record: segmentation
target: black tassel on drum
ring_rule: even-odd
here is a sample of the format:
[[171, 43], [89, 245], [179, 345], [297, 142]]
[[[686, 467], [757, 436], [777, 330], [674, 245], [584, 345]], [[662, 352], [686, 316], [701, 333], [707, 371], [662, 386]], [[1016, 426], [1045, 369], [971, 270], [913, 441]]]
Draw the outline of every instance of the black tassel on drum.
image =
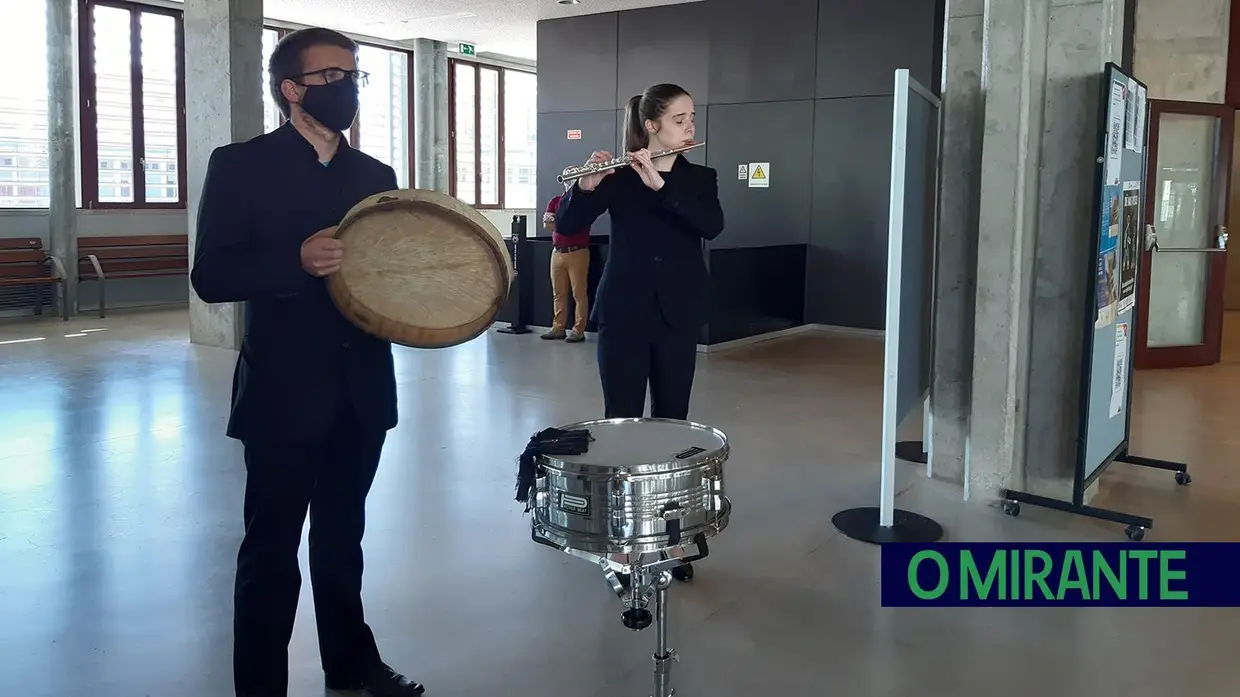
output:
[[519, 458], [516, 501], [528, 503], [529, 491], [533, 486], [538, 473], [537, 458], [541, 455], [579, 455], [587, 452], [592, 438], [588, 430], [565, 430], [554, 428], [548, 428], [534, 435]]

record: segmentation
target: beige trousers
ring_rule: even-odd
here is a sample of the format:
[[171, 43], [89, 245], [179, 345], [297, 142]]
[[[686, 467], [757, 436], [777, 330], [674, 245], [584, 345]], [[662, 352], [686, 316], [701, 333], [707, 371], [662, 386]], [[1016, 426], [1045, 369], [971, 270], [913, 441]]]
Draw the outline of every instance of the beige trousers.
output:
[[567, 252], [553, 251], [550, 263], [554, 310], [552, 331], [563, 331], [566, 327], [568, 303], [570, 292], [575, 306], [574, 331], [585, 333], [588, 315], [588, 290], [589, 248]]

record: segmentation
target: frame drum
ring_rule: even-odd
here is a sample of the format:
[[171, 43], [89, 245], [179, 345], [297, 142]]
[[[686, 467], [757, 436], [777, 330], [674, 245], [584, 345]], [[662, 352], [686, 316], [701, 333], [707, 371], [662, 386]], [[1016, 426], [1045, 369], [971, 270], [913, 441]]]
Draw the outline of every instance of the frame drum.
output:
[[710, 538], [722, 531], [730, 520], [731, 505], [724, 488], [724, 465], [731, 451], [726, 436], [716, 429], [690, 422], [650, 418], [588, 421], [561, 427], [566, 430], [589, 429], [593, 440], [586, 454], [542, 456], [538, 459], [545, 473], [535, 482], [534, 535], [554, 547], [599, 555], [652, 553], [691, 544], [699, 536]]
[[334, 236], [345, 244], [342, 268], [326, 280], [330, 295], [344, 316], [365, 332], [400, 345], [418, 348], [442, 348], [464, 343], [484, 333], [495, 321], [508, 296], [514, 273], [511, 257], [499, 230], [475, 209], [444, 193], [428, 190], [410, 189], [374, 194], [352, 208], [339, 225]]

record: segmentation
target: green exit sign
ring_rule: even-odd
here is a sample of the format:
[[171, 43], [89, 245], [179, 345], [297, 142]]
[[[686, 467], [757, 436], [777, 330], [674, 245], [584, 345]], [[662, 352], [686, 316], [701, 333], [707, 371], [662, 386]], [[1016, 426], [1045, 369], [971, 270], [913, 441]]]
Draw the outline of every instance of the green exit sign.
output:
[[459, 53], [466, 56], [476, 56], [476, 49], [475, 45], [467, 43], [459, 43]]

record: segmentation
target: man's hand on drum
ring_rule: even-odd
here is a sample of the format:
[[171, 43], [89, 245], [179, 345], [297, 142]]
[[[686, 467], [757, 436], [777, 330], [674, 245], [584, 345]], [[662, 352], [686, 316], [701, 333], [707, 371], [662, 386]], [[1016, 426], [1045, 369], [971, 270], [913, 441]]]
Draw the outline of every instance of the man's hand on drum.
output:
[[304, 270], [309, 274], [320, 277], [327, 276], [340, 270], [343, 257], [343, 242], [333, 237], [337, 227], [333, 226], [318, 232], [301, 244], [301, 263]]

